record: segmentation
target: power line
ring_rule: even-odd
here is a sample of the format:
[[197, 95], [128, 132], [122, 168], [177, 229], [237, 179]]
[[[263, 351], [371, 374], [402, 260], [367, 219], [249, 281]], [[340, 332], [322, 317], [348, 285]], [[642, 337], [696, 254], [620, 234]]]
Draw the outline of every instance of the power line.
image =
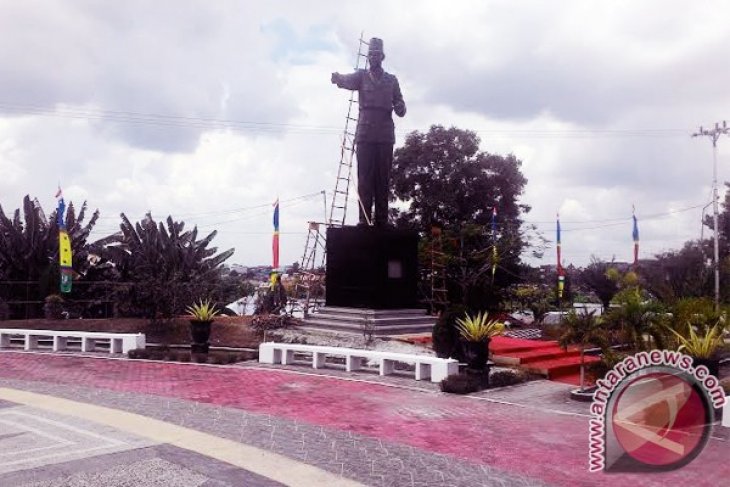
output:
[[[51, 108], [42, 106], [0, 102], [0, 110], [22, 114], [75, 119], [102, 120], [124, 123], [165, 126], [176, 128], [183, 128], [263, 132], [274, 132], [335, 134], [342, 131], [338, 127], [276, 122], [246, 121], [208, 117], [183, 116], [145, 112], [108, 110], [88, 108], [58, 107]], [[541, 138], [577, 138], [638, 137], [678, 137], [687, 132], [683, 128], [647, 128], [613, 129], [586, 128], [580, 129], [479, 129], [471, 131], [485, 135], [517, 137], [526, 136]], [[397, 129], [398, 134], [407, 134], [415, 130], [424, 131], [424, 128]]]
[[[213, 210], [204, 212], [188, 213], [176, 214], [174, 218], [190, 218], [210, 216], [215, 216], [242, 212], [264, 208], [272, 208], [273, 202], [249, 206], [223, 210]], [[318, 192], [310, 193], [293, 197], [288, 199], [280, 200], [280, 204], [287, 203], [312, 198], [316, 196], [321, 196], [322, 192]], [[99, 217], [99, 220], [119, 219], [118, 217]]]
[[[631, 223], [631, 217], [626, 217], [622, 219], [591, 220], [587, 220], [572, 222], [565, 222], [561, 220], [561, 227], [565, 224], [577, 224], [604, 223], [586, 227], [568, 228], [561, 228], [561, 232], [568, 232], [600, 229], [629, 224]], [[699, 204], [675, 210], [671, 210], [667, 212], [656, 213], [636, 217], [641, 221], [648, 221], [665, 218], [675, 214], [682, 213], [705, 206], [705, 204]], [[555, 220], [550, 221], [525, 221], [526, 224], [555, 224]]]

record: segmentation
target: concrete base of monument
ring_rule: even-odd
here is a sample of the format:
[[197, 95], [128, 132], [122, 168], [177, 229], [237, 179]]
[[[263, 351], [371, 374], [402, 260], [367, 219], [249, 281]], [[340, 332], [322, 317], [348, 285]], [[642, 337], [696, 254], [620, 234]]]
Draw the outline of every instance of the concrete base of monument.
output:
[[326, 307], [336, 307], [384, 310], [399, 310], [419, 307], [418, 284], [419, 277], [418, 266], [418, 236], [416, 232], [392, 228], [364, 227], [329, 227], [327, 231], [326, 248], [327, 254], [326, 285]]
[[431, 332], [436, 322], [437, 317], [428, 315], [424, 309], [399, 309], [379, 310], [371, 309], [325, 306], [303, 320], [303, 329], [314, 329], [349, 334], [380, 336], [401, 335], [407, 335]]

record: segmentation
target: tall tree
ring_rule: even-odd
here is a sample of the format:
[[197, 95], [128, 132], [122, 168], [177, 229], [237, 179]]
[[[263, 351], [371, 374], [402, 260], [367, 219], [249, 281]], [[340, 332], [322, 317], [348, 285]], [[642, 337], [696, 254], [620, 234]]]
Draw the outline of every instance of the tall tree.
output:
[[619, 290], [619, 284], [615, 278], [612, 278], [610, 271], [615, 268], [613, 262], [606, 262], [592, 255], [590, 264], [580, 273], [579, 280], [582, 285], [592, 291], [601, 302], [604, 310], [608, 309], [611, 301]]
[[[529, 207], [518, 202], [527, 181], [520, 171], [521, 163], [514, 155], [502, 156], [479, 151], [480, 138], [472, 131], [433, 125], [427, 133], [413, 132], [407, 136], [404, 145], [395, 151], [392, 172], [391, 199], [396, 202], [390, 216], [399, 225], [419, 230], [428, 239], [431, 225], [436, 224], [442, 226], [450, 302], [461, 302], [469, 308], [484, 307], [495, 307], [502, 297], [501, 292], [516, 280], [519, 270], [519, 257], [525, 245], [521, 215], [529, 211]], [[497, 208], [497, 228], [494, 236], [491, 227], [493, 207]]]
[[659, 254], [652, 260], [642, 262], [639, 272], [648, 291], [664, 302], [673, 303], [682, 298], [712, 296], [712, 278], [711, 269], [706, 266], [706, 260], [711, 254], [711, 248], [709, 242], [691, 241], [686, 243], [682, 249], [669, 251]]

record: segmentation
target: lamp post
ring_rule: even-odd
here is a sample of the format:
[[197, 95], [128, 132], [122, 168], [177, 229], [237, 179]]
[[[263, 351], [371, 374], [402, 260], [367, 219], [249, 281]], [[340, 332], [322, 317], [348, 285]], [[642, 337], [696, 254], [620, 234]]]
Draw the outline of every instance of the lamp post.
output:
[[714, 242], [714, 261], [713, 265], [714, 271], [714, 296], [715, 310], [719, 311], [720, 291], [719, 250], [718, 213], [719, 215], [718, 204], [717, 171], [717, 142], [721, 134], [729, 135], [730, 131], [725, 120], [721, 126], [717, 122], [713, 129], [705, 129], [701, 126], [698, 131], [692, 135], [693, 137], [702, 136], [706, 136], [711, 138], [713, 146], [713, 202], [713, 220]]

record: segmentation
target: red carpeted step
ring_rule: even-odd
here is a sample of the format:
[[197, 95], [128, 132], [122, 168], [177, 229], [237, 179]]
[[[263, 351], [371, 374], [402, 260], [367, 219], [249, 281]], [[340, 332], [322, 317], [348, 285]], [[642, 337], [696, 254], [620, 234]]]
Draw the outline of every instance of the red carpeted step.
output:
[[[526, 370], [545, 375], [549, 378], [560, 375], [565, 375], [570, 373], [579, 372], [580, 368], [580, 356], [570, 356], [563, 358], [532, 362], [523, 366]], [[587, 366], [593, 363], [600, 361], [600, 358], [595, 356], [586, 356], [583, 363]]]
[[580, 386], [580, 372], [562, 375], [558, 375], [550, 379], [550, 380], [571, 385]]
[[496, 355], [510, 355], [513, 353], [531, 351], [546, 348], [556, 347], [558, 342], [552, 341], [545, 341], [521, 339], [499, 336], [491, 338], [489, 350]]
[[538, 361], [542, 361], [580, 355], [580, 350], [576, 348], [572, 347], [567, 350], [560, 347], [547, 347], [534, 350], [519, 352], [511, 352], [504, 354], [494, 354], [493, 359], [495, 362], [516, 365], [526, 364]]

